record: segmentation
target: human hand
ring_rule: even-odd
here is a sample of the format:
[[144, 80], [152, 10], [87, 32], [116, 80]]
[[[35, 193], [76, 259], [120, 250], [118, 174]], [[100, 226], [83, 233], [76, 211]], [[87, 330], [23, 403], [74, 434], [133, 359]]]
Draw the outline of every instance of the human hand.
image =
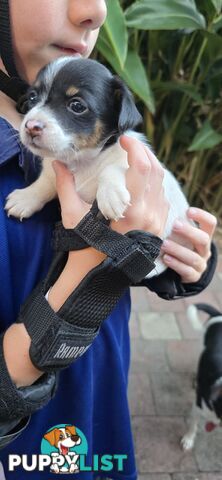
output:
[[64, 164], [56, 160], [57, 161], [53, 161], [53, 166], [56, 176], [56, 187], [60, 203], [62, 220], [64, 228], [74, 228], [80, 221], [89, 211], [91, 206], [81, 199], [75, 189], [75, 182], [73, 174], [70, 172]]
[[[162, 237], [167, 219], [169, 207], [168, 201], [165, 198], [162, 184], [164, 175], [164, 171], [161, 165], [148, 147], [138, 140], [131, 137], [121, 136], [121, 146], [128, 152], [128, 158], [129, 168], [126, 173], [126, 184], [131, 196], [131, 206], [128, 207], [123, 217], [117, 221], [112, 221], [110, 225], [112, 229], [123, 234], [131, 230], [144, 230], [157, 236]], [[54, 161], [53, 165], [56, 175], [56, 185], [61, 207], [62, 220], [65, 228], [74, 228], [89, 210], [90, 206], [80, 198], [78, 194], [75, 190], [75, 182], [72, 174], [60, 161]]]
[[162, 238], [168, 216], [169, 204], [164, 195], [163, 183], [164, 171], [160, 163], [150, 149], [137, 139], [123, 135], [120, 139], [121, 147], [127, 152], [129, 168], [126, 173], [126, 185], [131, 197], [131, 204], [124, 213], [124, 218], [111, 222], [111, 228], [123, 234], [131, 230], [143, 230], [153, 234]]
[[187, 217], [192, 220], [198, 223], [199, 227], [183, 222], [175, 222], [173, 230], [182, 240], [188, 240], [193, 247], [193, 250], [183, 246], [169, 238], [164, 241], [161, 249], [164, 253], [163, 260], [167, 267], [169, 267], [177, 272], [181, 277], [182, 283], [193, 283], [198, 281], [206, 269], [207, 265], [207, 262], [211, 255], [211, 242], [217, 223], [216, 217], [208, 212], [199, 208], [190, 207], [187, 212]]

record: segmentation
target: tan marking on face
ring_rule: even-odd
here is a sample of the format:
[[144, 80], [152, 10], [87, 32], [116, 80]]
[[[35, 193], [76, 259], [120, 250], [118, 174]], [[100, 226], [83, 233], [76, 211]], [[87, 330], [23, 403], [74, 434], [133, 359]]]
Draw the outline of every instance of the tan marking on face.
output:
[[93, 133], [89, 135], [84, 134], [80, 134], [75, 136], [75, 142], [77, 146], [80, 150], [86, 148], [93, 148], [97, 147], [101, 140], [103, 131], [103, 125], [101, 121], [97, 120], [95, 124], [95, 127]]
[[71, 86], [67, 89], [66, 94], [66, 95], [71, 97], [72, 96], [73, 96], [79, 92], [79, 88], [78, 90], [75, 86]]

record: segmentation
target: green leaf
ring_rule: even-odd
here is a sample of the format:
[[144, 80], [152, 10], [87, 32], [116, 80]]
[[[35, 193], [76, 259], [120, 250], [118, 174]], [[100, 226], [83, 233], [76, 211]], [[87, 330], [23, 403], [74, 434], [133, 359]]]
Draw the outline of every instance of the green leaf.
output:
[[154, 98], [146, 72], [140, 57], [139, 56], [136, 51], [129, 51], [127, 57], [124, 70], [123, 72], [119, 72], [120, 76], [127, 82], [129, 86], [138, 97], [143, 100], [146, 105], [152, 114], [155, 112], [155, 107]]
[[207, 59], [207, 63], [210, 65], [214, 64], [218, 60], [222, 59], [222, 40], [221, 36], [215, 33], [214, 33], [206, 31], [200, 33], [205, 38], [207, 38], [207, 44], [205, 48], [204, 57], [208, 58]]
[[214, 20], [212, 25], [212, 29], [216, 34], [222, 27], [222, 14]]
[[123, 68], [126, 59], [128, 46], [128, 34], [123, 11], [120, 5], [119, 0], [109, 0], [107, 5], [108, 9], [106, 21], [102, 29], [104, 30], [108, 39], [110, 45], [115, 54], [121, 67]]
[[97, 47], [100, 52], [103, 56], [109, 63], [117, 74], [125, 81], [133, 92], [135, 94], [141, 99], [152, 113], [156, 112], [155, 111], [154, 97], [142, 62], [138, 54], [134, 51], [129, 51], [127, 57], [124, 68], [122, 69], [119, 64], [118, 60], [115, 56], [108, 42], [106, 35], [102, 34], [99, 38], [97, 43]]
[[215, 9], [218, 14], [221, 12], [222, 8], [222, 0], [211, 0], [211, 2], [213, 5]]
[[198, 151], [212, 148], [222, 142], [222, 135], [218, 134], [212, 127], [209, 121], [207, 120], [203, 125], [201, 129], [195, 136], [188, 150], [188, 151], [192, 152], [193, 151]]
[[161, 91], [169, 93], [169, 92], [178, 91], [184, 93], [191, 98], [198, 104], [202, 104], [203, 100], [201, 96], [193, 85], [187, 83], [185, 84], [179, 83], [175, 81], [166, 82], [168, 81], [163, 82], [159, 81], [154, 81], [156, 82], [151, 82], [152, 87], [154, 91]]
[[125, 12], [127, 26], [138, 29], [149, 30], [158, 30], [191, 29], [202, 29], [206, 28], [206, 23], [204, 17], [197, 9], [194, 0], [138, 0], [131, 5]]

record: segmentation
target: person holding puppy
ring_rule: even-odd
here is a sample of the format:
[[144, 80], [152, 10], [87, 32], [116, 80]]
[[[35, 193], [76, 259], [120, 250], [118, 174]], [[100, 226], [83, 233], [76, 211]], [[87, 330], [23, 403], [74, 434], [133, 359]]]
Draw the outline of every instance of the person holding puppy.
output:
[[[37, 159], [23, 148], [18, 140], [18, 131], [23, 116], [16, 111], [16, 102], [44, 65], [57, 58], [66, 55], [88, 57], [95, 45], [99, 30], [106, 18], [106, 2], [102, 0], [37, 0], [0, 0], [0, 134], [1, 245], [0, 270], [2, 280], [0, 326], [0, 436], [1, 458], [6, 472], [9, 452], [28, 455], [37, 454], [44, 433], [51, 427], [65, 422], [73, 424], [85, 434], [89, 447], [89, 460], [92, 454], [128, 454], [123, 473], [112, 472], [115, 478], [137, 479], [127, 397], [127, 380], [129, 365], [129, 335], [128, 324], [130, 309], [129, 284], [145, 285], [163, 298], [170, 299], [196, 294], [208, 285], [214, 273], [216, 262], [216, 250], [211, 241], [216, 225], [216, 217], [200, 209], [189, 209], [188, 216], [200, 226], [176, 223], [175, 230], [181, 240], [187, 238], [193, 246], [193, 251], [169, 239], [162, 244], [161, 239], [167, 218], [168, 206], [162, 186], [163, 172], [154, 155], [138, 140], [123, 136], [120, 144], [128, 153], [127, 187], [131, 196], [131, 205], [125, 213], [125, 217], [107, 227], [98, 217], [98, 213], [82, 201], [76, 193], [73, 177], [61, 163], [54, 162], [58, 195], [60, 201], [62, 224], [56, 234], [56, 243], [61, 255], [59, 262], [51, 264], [52, 256], [51, 239], [55, 224], [60, 218], [57, 202], [53, 201], [29, 219], [21, 223], [12, 218], [8, 218], [4, 209], [6, 197], [15, 188], [22, 188], [35, 179], [39, 172]], [[98, 231], [102, 240], [113, 238], [117, 248], [118, 268], [99, 244], [94, 246], [86, 245], [73, 249], [73, 233], [84, 227], [88, 233], [93, 224]], [[143, 279], [154, 266], [161, 247], [164, 253], [164, 260], [168, 268], [164, 273], [151, 279]], [[147, 232], [143, 237], [146, 246], [128, 233], [137, 230]], [[7, 479], [25, 477], [27, 472], [7, 472]], [[90, 472], [83, 472], [81, 478], [91, 480], [94, 475]], [[61, 253], [65, 241], [67, 249], [66, 256]], [[32, 479], [39, 478], [39, 472], [32, 472]], [[126, 258], [124, 251], [125, 245], [131, 254]], [[41, 472], [42, 478], [48, 478], [47, 472]], [[150, 191], [148, 184], [155, 185]], [[99, 322], [93, 324], [94, 318]]]

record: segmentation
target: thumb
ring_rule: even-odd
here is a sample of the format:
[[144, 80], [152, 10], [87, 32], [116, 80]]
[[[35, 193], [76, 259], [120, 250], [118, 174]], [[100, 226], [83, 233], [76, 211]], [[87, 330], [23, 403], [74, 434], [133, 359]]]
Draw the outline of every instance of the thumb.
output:
[[52, 165], [56, 175], [56, 186], [57, 192], [61, 205], [66, 204], [66, 202], [75, 201], [79, 198], [76, 192], [75, 187], [75, 182], [73, 174], [72, 174], [64, 164], [56, 160], [52, 162]]
[[137, 202], [141, 198], [143, 198], [145, 190], [146, 190], [150, 175], [151, 165], [149, 158], [148, 158], [145, 146], [140, 141], [133, 137], [129, 137], [126, 135], [120, 136], [120, 144], [123, 149], [127, 152], [127, 160], [130, 168], [126, 171], [126, 184], [131, 196], [131, 203]]

